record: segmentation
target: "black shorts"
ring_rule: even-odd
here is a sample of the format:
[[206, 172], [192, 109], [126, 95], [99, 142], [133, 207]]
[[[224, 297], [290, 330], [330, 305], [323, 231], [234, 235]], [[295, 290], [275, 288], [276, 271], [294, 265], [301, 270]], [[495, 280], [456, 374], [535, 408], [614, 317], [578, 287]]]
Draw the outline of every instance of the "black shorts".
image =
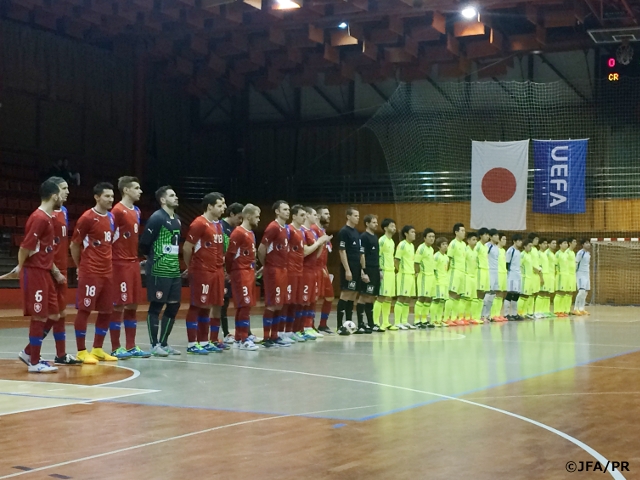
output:
[[149, 302], [172, 303], [179, 303], [181, 299], [182, 280], [180, 277], [172, 278], [158, 277], [151, 275], [146, 275], [147, 298]]
[[373, 268], [366, 268], [364, 269], [369, 278], [369, 284], [362, 281], [360, 283], [360, 293], [364, 295], [377, 296], [379, 293], [381, 282], [380, 269], [377, 267]]
[[340, 285], [341, 291], [345, 291], [358, 292], [361, 290], [361, 266], [358, 262], [358, 264], [349, 265], [352, 275], [352, 280], [347, 282], [346, 277], [346, 273], [343, 267], [341, 265], [340, 272]]

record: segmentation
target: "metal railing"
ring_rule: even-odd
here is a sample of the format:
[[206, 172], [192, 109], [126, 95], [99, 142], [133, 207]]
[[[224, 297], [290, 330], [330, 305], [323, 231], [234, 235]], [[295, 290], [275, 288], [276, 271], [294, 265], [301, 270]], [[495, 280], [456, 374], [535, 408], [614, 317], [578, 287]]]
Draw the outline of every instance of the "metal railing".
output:
[[[359, 203], [436, 202], [445, 203], [463, 201], [469, 201], [471, 196], [471, 171], [419, 172], [395, 173], [305, 177], [289, 177], [276, 181], [261, 179], [242, 181], [237, 178], [205, 177], [182, 177], [176, 186], [181, 197], [191, 201], [201, 200], [204, 194], [213, 191], [221, 191], [227, 198], [249, 201], [273, 201], [276, 197], [310, 203]], [[588, 198], [604, 199], [623, 198], [640, 198], [640, 168], [626, 167], [604, 167], [590, 171], [586, 177], [586, 192]], [[528, 198], [532, 198], [533, 194], [535, 169], [530, 169], [528, 180]]]

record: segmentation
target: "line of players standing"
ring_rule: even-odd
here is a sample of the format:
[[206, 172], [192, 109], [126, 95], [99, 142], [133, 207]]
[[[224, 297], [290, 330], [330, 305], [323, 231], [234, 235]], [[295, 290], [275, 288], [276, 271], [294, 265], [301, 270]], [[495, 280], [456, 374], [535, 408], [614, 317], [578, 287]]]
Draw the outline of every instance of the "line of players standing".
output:
[[[220, 219], [227, 209], [224, 197], [214, 191], [203, 198], [203, 212], [190, 226], [182, 253], [188, 270], [180, 272], [180, 220], [175, 211], [179, 204], [175, 191], [169, 186], [162, 187], [154, 193], [160, 207], [147, 221], [142, 232], [140, 212], [135, 205], [142, 193], [138, 179], [129, 176], [119, 178], [118, 187], [123, 199], [113, 208], [114, 188], [110, 183], [100, 182], [92, 189], [96, 205], [85, 212], [76, 223], [70, 243], [68, 236], [69, 221], [65, 205], [70, 191], [64, 178], [52, 177], [40, 186], [41, 205], [28, 219], [18, 257], [18, 265], [10, 275], [20, 278], [25, 316], [30, 316], [29, 343], [18, 356], [28, 367], [30, 373], [51, 373], [58, 368], [41, 359], [40, 352], [43, 340], [52, 329], [56, 346], [55, 365], [80, 365], [138, 357], [180, 355], [168, 342], [180, 305], [182, 276], [189, 277], [191, 296], [186, 321], [188, 342], [187, 353], [202, 355], [227, 350], [229, 343], [242, 350], [255, 351], [257, 338], [251, 334], [249, 326], [250, 309], [256, 302], [255, 285], [256, 273], [264, 275], [265, 299], [263, 347], [287, 347], [293, 343], [313, 340], [331, 332], [326, 323], [331, 309], [333, 294], [326, 263], [332, 237], [324, 234], [331, 215], [326, 207], [314, 209], [297, 205], [292, 208], [282, 200], [273, 205], [276, 218], [267, 228], [258, 249], [253, 231], [260, 221], [260, 209], [254, 205], [233, 204], [226, 219]], [[67, 354], [65, 329], [68, 250], [77, 266], [78, 280], [76, 307], [78, 311], [74, 325], [78, 357]], [[142, 295], [139, 254], [144, 255], [148, 304], [147, 322], [151, 351], [143, 351], [135, 342], [137, 325], [136, 314]], [[226, 310], [231, 291], [236, 308], [234, 336], [229, 335], [226, 323]], [[86, 334], [89, 314], [98, 311], [92, 351], [86, 349]], [[317, 295], [324, 297], [320, 327], [314, 327], [315, 305]], [[108, 331], [113, 348], [110, 354], [102, 349]], [[124, 319], [126, 346], [120, 345], [120, 332]], [[221, 325], [226, 334], [225, 341], [218, 340]], [[256, 272], [256, 255], [263, 267]], [[286, 225], [291, 210], [292, 222]]]
[[[531, 232], [525, 240], [521, 234], [513, 234], [510, 248], [505, 250], [508, 237], [494, 229], [481, 228], [478, 232], [466, 233], [464, 225], [458, 222], [453, 228], [454, 237], [450, 243], [445, 237], [437, 238], [433, 229], [427, 227], [423, 232], [424, 242], [415, 249], [416, 229], [410, 225], [403, 226], [400, 235], [402, 239], [396, 248], [393, 238], [397, 231], [395, 222], [387, 217], [381, 224], [384, 234], [377, 239], [378, 220], [374, 214], [364, 217], [365, 232], [358, 233], [359, 211], [351, 207], [347, 211], [347, 223], [338, 234], [341, 262], [341, 294], [337, 310], [339, 335], [348, 335], [353, 332], [361, 334], [399, 330], [420, 329], [531, 319], [588, 315], [585, 309], [586, 299], [590, 286], [590, 240], [581, 240], [582, 248], [576, 253], [577, 241], [573, 238], [547, 240]], [[358, 325], [352, 327], [353, 306], [357, 298]], [[414, 302], [414, 325], [409, 323], [410, 304]], [[390, 321], [392, 301], [396, 298], [393, 325]], [[572, 298], [577, 290], [575, 306], [571, 312]]]

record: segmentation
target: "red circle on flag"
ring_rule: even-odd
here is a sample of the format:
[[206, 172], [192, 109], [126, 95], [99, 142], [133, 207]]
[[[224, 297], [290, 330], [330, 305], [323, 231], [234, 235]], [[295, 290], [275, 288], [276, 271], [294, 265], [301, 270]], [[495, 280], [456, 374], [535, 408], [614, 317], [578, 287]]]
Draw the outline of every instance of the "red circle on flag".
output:
[[493, 168], [484, 175], [481, 185], [482, 191], [485, 197], [490, 201], [494, 203], [504, 203], [511, 199], [515, 193], [517, 184], [514, 176], [511, 171], [505, 168]]

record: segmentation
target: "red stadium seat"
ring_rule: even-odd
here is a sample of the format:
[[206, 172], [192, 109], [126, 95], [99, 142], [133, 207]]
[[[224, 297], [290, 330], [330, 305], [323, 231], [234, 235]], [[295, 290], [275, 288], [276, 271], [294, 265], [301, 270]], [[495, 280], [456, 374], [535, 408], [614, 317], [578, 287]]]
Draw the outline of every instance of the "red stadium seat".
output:
[[18, 216], [16, 219], [17, 224], [16, 222], [17, 227], [23, 228], [27, 225], [26, 224], [28, 217], [24, 216]]
[[20, 209], [22, 211], [31, 211], [35, 209], [36, 208], [32, 208], [33, 202], [29, 200], [27, 200], [21, 199], [20, 201], [19, 199]]
[[13, 212], [14, 212], [20, 209], [20, 201], [16, 198], [9, 198], [7, 202], [7, 208]]
[[16, 227], [17, 225], [17, 220], [15, 215], [4, 215], [4, 226], [9, 227]]

